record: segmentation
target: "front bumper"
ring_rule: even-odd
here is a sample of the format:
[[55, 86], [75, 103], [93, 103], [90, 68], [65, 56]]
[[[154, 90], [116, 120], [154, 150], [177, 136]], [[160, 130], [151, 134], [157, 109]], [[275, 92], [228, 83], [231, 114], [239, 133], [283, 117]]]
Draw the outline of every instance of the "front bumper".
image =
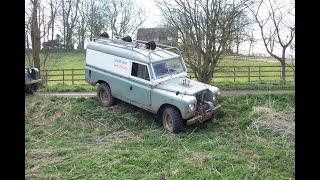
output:
[[201, 123], [211, 118], [213, 113], [215, 113], [220, 107], [220, 105], [216, 106], [211, 109], [208, 109], [210, 110], [206, 112], [205, 115], [196, 115], [196, 116], [192, 118], [187, 120], [187, 125], [189, 125], [199, 122]]

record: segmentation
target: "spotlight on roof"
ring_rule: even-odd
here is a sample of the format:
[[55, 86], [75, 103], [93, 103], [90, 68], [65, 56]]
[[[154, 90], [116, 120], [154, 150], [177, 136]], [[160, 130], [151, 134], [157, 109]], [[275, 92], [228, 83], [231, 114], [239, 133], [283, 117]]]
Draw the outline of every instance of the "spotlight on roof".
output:
[[107, 32], [105, 32], [101, 34], [100, 33], [100, 37], [109, 38], [109, 36]]
[[122, 40], [128, 42], [132, 42], [132, 38], [129, 36], [124, 36], [126, 37], [121, 38]]
[[150, 49], [153, 50], [156, 48], [156, 43], [154, 41], [150, 41], [146, 43], [145, 42], [146, 48], [146, 49]]

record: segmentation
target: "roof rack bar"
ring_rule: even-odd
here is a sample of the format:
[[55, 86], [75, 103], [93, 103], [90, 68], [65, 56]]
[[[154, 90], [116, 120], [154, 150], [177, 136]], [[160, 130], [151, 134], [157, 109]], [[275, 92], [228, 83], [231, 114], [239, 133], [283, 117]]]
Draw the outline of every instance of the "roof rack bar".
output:
[[[112, 46], [121, 48], [126, 49], [130, 49], [146, 57], [148, 57], [150, 64], [151, 62], [151, 54], [154, 54], [161, 57], [163, 57], [158, 54], [154, 52], [159, 52], [161, 51], [169, 55], [173, 55], [168, 52], [164, 50], [169, 50], [174, 49], [178, 50], [178, 51], [181, 57], [181, 51], [176, 47], [168, 45], [160, 44], [155, 44], [159, 47], [158, 48], [154, 50], [142, 48], [149, 51], [148, 55], [142, 53], [134, 49], [134, 48], [138, 48], [141, 49], [141, 45], [143, 48], [146, 42], [147, 44], [147, 41], [137, 40], [132, 40], [132, 42], [123, 41], [120, 36], [116, 36], [117, 39], [116, 39], [101, 37], [100, 36], [96, 38], [93, 38], [93, 41], [98, 43], [111, 45]], [[116, 44], [122, 45], [124, 46], [116, 46]]]
[[[147, 43], [147, 41], [137, 40], [132, 40], [132, 42], [128, 42], [121, 40], [119, 36], [115, 37], [118, 39], [114, 39], [102, 37], [95, 38], [93, 39], [94, 41], [98, 40], [107, 41], [115, 42], [123, 44], [128, 44], [135, 43], [137, 45], [139, 43], [145, 43], [143, 44]], [[161, 48], [166, 50], [171, 49], [176, 49], [180, 51], [177, 47], [172, 46], [163, 44], [155, 44], [160, 47], [161, 47]]]
[[[167, 54], [171, 55], [171, 54], [165, 51], [162, 50], [167, 50], [174, 49], [178, 50], [178, 51], [181, 57], [181, 53], [180, 49], [177, 48], [177, 47], [161, 44], [157, 44], [155, 45], [160, 46], [160, 49], [156, 49], [151, 52], [150, 51], [148, 57], [151, 63], [150, 57], [152, 52], [153, 53], [155, 54], [155, 52], [160, 51], [162, 51]], [[137, 40], [135, 40], [137, 44], [138, 43], [147, 43], [147, 41]]]
[[[161, 48], [166, 50], [171, 49], [176, 49], [180, 51], [178, 48], [173, 46], [161, 44], [156, 44], [156, 45], [161, 47]], [[140, 43], [147, 43], [147, 41], [137, 40], [133, 40]]]
[[154, 54], [162, 58], [164, 57], [154, 52], [152, 53]]

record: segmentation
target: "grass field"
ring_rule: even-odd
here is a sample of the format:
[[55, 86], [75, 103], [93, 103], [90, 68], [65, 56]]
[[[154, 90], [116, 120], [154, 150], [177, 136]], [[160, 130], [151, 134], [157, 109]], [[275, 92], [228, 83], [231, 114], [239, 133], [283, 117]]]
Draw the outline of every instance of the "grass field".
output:
[[[48, 62], [52, 67], [50, 68], [55, 69], [69, 69], [73, 68], [78, 69], [84, 69], [85, 67], [85, 52], [55, 52], [50, 54], [48, 58]], [[26, 56], [25, 60], [26, 64], [28, 64], [28, 61]], [[42, 58], [45, 56], [42, 54], [40, 54], [40, 58]]]
[[65, 98], [38, 96], [25, 96], [25, 165], [26, 179], [165, 179], [295, 179], [294, 111], [295, 101], [294, 94], [266, 94], [259, 95], [222, 96], [219, 100], [222, 107], [213, 120], [197, 125], [188, 126], [182, 134], [171, 134], [164, 130], [151, 114], [123, 102], [119, 102], [116, 106], [105, 108], [101, 107], [95, 98]]
[[[233, 77], [217, 78], [220, 76], [233, 76], [233, 66], [244, 66], [242, 67], [237, 67], [236, 71], [244, 71], [242, 72], [237, 72], [236, 76], [247, 76], [248, 66], [258, 66], [250, 68], [251, 76], [259, 76], [259, 65], [262, 66], [266, 65], [269, 66], [280, 66], [279, 62], [273, 58], [260, 58], [252, 57], [230, 56], [222, 57], [218, 64], [220, 67], [216, 68], [217, 72], [213, 75], [218, 77], [214, 78], [211, 84], [217, 86], [221, 89], [259, 89], [263, 90], [284, 89], [294, 89], [295, 85], [293, 76], [293, 72], [290, 66], [287, 67], [287, 84], [280, 83], [280, 72], [264, 72], [260, 73], [261, 76], [267, 76], [272, 75], [276, 77], [261, 77], [260, 79], [257, 77], [251, 77], [249, 82], [247, 77], [236, 77], [235, 82]], [[51, 81], [47, 84], [50, 86], [39, 91], [93, 91], [97, 88], [89, 86], [84, 80], [78, 81], [74, 81], [74, 85], [72, 85], [72, 71], [57, 71], [55, 72], [51, 72], [52, 75], [59, 75], [57, 76], [50, 77], [51, 80], [63, 80], [62, 73], [64, 73], [66, 82], [63, 85], [61, 81]], [[53, 53], [50, 55], [50, 59], [53, 69], [84, 69], [85, 65], [85, 52], [66, 52], [62, 53]], [[73, 70], [74, 79], [84, 79], [84, 70]], [[280, 71], [280, 67], [265, 67], [260, 70], [271, 71]], [[194, 76], [190, 72], [189, 75]], [[222, 66], [229, 66], [227, 68]], [[288, 64], [292, 64], [290, 61]]]
[[[57, 69], [69, 69], [73, 68], [78, 69], [84, 69], [85, 67], [85, 52], [60, 52], [56, 53], [51, 53], [50, 56], [49, 61], [53, 61], [54, 67], [52, 68]], [[272, 58], [265, 58], [238, 56], [227, 56], [225, 57], [221, 57], [221, 58], [218, 63], [219, 66], [241, 66], [256, 65], [254, 66], [263, 65], [280, 65], [280, 64], [276, 59]], [[288, 64], [292, 65], [292, 62], [288, 60]], [[26, 59], [26, 64], [27, 62], [27, 57]]]

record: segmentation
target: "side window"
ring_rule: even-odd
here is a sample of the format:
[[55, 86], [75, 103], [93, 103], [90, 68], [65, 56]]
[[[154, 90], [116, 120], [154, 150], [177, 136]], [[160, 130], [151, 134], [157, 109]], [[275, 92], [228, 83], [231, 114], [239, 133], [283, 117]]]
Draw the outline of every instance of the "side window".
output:
[[148, 70], [146, 65], [139, 64], [134, 62], [132, 62], [132, 66], [131, 75], [136, 77], [150, 81]]

